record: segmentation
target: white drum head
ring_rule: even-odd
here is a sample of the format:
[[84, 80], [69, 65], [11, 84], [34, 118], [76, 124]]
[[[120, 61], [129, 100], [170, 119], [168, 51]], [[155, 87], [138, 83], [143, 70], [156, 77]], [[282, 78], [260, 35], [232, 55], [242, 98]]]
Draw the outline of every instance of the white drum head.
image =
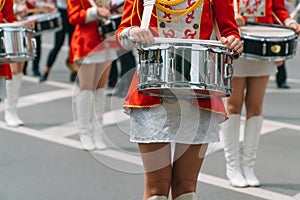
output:
[[260, 26], [253, 26], [247, 25], [249, 26], [241, 26], [240, 29], [242, 35], [253, 36], [264, 37], [268, 38], [277, 37], [287, 37], [295, 35], [295, 32], [292, 30], [285, 28], [274, 27]]

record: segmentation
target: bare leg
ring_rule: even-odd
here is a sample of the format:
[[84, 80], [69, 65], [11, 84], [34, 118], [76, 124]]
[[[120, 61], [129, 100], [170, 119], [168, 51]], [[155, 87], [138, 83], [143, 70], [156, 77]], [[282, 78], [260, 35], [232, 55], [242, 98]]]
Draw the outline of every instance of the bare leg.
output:
[[23, 62], [19, 62], [21, 63], [11, 63], [10, 65], [13, 76], [14, 74], [23, 73], [24, 64], [26, 63]]
[[230, 97], [226, 98], [226, 106], [228, 114], [228, 115], [235, 114], [241, 114], [244, 98], [244, 93], [246, 82], [246, 77], [234, 77], [232, 81], [233, 92], [232, 93]]
[[97, 69], [98, 73], [100, 76], [97, 78], [99, 79], [98, 83], [97, 88], [104, 88], [107, 84], [110, 71], [111, 65], [112, 62], [110, 61], [106, 61], [108, 62], [102, 63], [99, 65], [97, 65]]
[[172, 198], [174, 199], [178, 196], [182, 194], [196, 191], [197, 180], [204, 158], [207, 148], [208, 144], [198, 145], [176, 144], [174, 158], [172, 173]]
[[145, 172], [144, 177], [145, 175], [145, 182], [144, 200], [146, 200], [150, 197], [156, 195], [160, 195], [168, 197], [171, 181], [171, 175], [172, 171], [171, 162], [171, 148], [169, 143], [157, 143], [145, 144], [139, 143], [139, 147], [143, 162]]
[[245, 103], [246, 105], [246, 118], [244, 133], [244, 140], [242, 150], [242, 160], [241, 164], [244, 176], [249, 186], [259, 186], [260, 182], [256, 176], [254, 171], [254, 167], [256, 160], [257, 152], [259, 144], [260, 136], [263, 120], [262, 113], [263, 107], [263, 103], [265, 92], [268, 82], [268, 76], [261, 77], [249, 77], [247, 81], [247, 90]]
[[247, 89], [245, 98], [246, 112], [246, 118], [248, 119], [252, 117], [253, 116], [257, 116], [262, 115], [263, 104], [265, 92], [268, 84], [269, 76], [265, 76], [261, 77], [248, 77], [247, 80]]

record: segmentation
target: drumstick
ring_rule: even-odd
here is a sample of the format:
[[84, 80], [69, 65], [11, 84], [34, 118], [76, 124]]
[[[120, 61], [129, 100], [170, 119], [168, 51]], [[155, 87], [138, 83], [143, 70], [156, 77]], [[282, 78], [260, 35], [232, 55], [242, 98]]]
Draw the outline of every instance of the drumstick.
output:
[[275, 20], [278, 24], [283, 26], [284, 25], [274, 12], [272, 12], [272, 16], [273, 16]]
[[110, 11], [111, 13], [115, 11], [124, 5], [124, 2], [121, 3], [114, 7], [110, 9]]
[[293, 10], [291, 14], [290, 13], [291, 18], [295, 18], [296, 14], [299, 12], [300, 8], [300, 1], [294, 10]]
[[141, 28], [148, 28], [150, 23], [150, 19], [152, 14], [152, 12], [155, 2], [155, 0], [144, 0], [144, 9], [142, 17]]

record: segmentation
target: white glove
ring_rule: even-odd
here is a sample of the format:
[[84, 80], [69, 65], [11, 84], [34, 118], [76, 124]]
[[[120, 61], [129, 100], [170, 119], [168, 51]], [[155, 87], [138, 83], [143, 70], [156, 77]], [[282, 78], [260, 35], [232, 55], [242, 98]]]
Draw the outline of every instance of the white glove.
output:
[[134, 27], [129, 27], [123, 30], [120, 35], [119, 37], [121, 41], [121, 45], [126, 49], [131, 49], [135, 47], [137, 45], [147, 44], [151, 44], [154, 43], [154, 38], [150, 30], [149, 29], [137, 27], [133, 26]]

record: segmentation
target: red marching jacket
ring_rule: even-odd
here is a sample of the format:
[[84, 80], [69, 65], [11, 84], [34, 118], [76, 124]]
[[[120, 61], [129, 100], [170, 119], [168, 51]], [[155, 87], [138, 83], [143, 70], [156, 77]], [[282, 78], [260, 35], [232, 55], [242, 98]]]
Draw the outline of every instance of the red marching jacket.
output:
[[115, 41], [104, 41], [105, 38], [100, 38], [98, 28], [98, 21], [92, 21], [88, 23], [85, 23], [87, 16], [87, 9], [93, 6], [86, 0], [67, 0], [68, 8], [68, 15], [70, 24], [75, 25], [75, 29], [72, 37], [70, 49], [71, 56], [74, 62], [87, 56], [91, 53], [95, 53], [103, 51], [106, 48], [113, 48], [117, 49], [119, 47]]
[[[256, 4], [252, 6], [248, 5], [247, 3], [243, 4], [240, 2], [238, 2], [238, 8], [240, 13], [241, 11], [241, 6], [242, 8], [242, 16], [246, 16], [243, 18], [247, 21], [249, 19], [246, 15], [253, 15], [255, 18], [255, 22], [260, 23], [265, 23], [270, 24], [279, 23], [275, 20], [274, 15], [280, 20], [280, 22], [284, 24], [285, 20], [289, 18], [290, 18], [290, 16], [287, 10], [285, 5], [284, 0], [264, 0], [260, 1], [260, 5]], [[259, 8], [259, 7], [263, 8], [261, 12]], [[264, 14], [259, 14], [262, 13]]]
[[[1, 1], [0, 2], [0, 23], [14, 22], [17, 21], [17, 20], [14, 15], [13, 8], [13, 0], [3, 0]], [[11, 79], [12, 77], [11, 69], [10, 68], [9, 64], [0, 64], [0, 78], [4, 78]]]
[[[221, 35], [226, 37], [232, 35], [240, 39], [239, 31], [234, 18], [233, 5], [231, 0], [212, 0], [214, 13]], [[200, 26], [198, 26], [199, 33], [197, 38], [192, 36], [191, 32], [195, 30], [182, 30], [182, 27], [174, 27], [175, 31], [170, 30], [166, 30], [163, 35], [159, 35], [159, 37], [173, 37], [173, 33], [179, 30], [184, 31], [184, 38], [195, 39], [203, 39], [207, 40], [210, 39], [213, 29], [213, 24], [212, 11], [210, 8], [211, 5], [209, 0], [203, 0], [203, 8], [199, 19], [198, 20], [197, 26], [201, 20]], [[150, 107], [154, 105], [161, 104], [162, 99], [158, 97], [149, 96], [139, 93], [137, 89], [138, 81], [137, 74], [135, 74], [124, 103], [125, 110], [132, 108], [143, 108]], [[122, 21], [117, 31], [117, 36], [126, 28], [132, 26], [140, 26], [143, 8], [143, 4], [142, 0], [126, 0], [123, 13]], [[201, 98], [194, 100], [193, 105], [197, 106], [202, 109], [209, 110], [213, 112], [222, 114], [227, 117], [223, 102], [221, 98]], [[157, 11], [155, 5], [154, 7], [149, 27], [157, 27], [161, 22], [154, 16], [157, 16]], [[194, 14], [193, 11], [183, 16], [188, 23], [188, 17]], [[157, 30], [153, 31], [154, 36], [158, 36]], [[192, 1], [188, 0], [188, 3]]]

